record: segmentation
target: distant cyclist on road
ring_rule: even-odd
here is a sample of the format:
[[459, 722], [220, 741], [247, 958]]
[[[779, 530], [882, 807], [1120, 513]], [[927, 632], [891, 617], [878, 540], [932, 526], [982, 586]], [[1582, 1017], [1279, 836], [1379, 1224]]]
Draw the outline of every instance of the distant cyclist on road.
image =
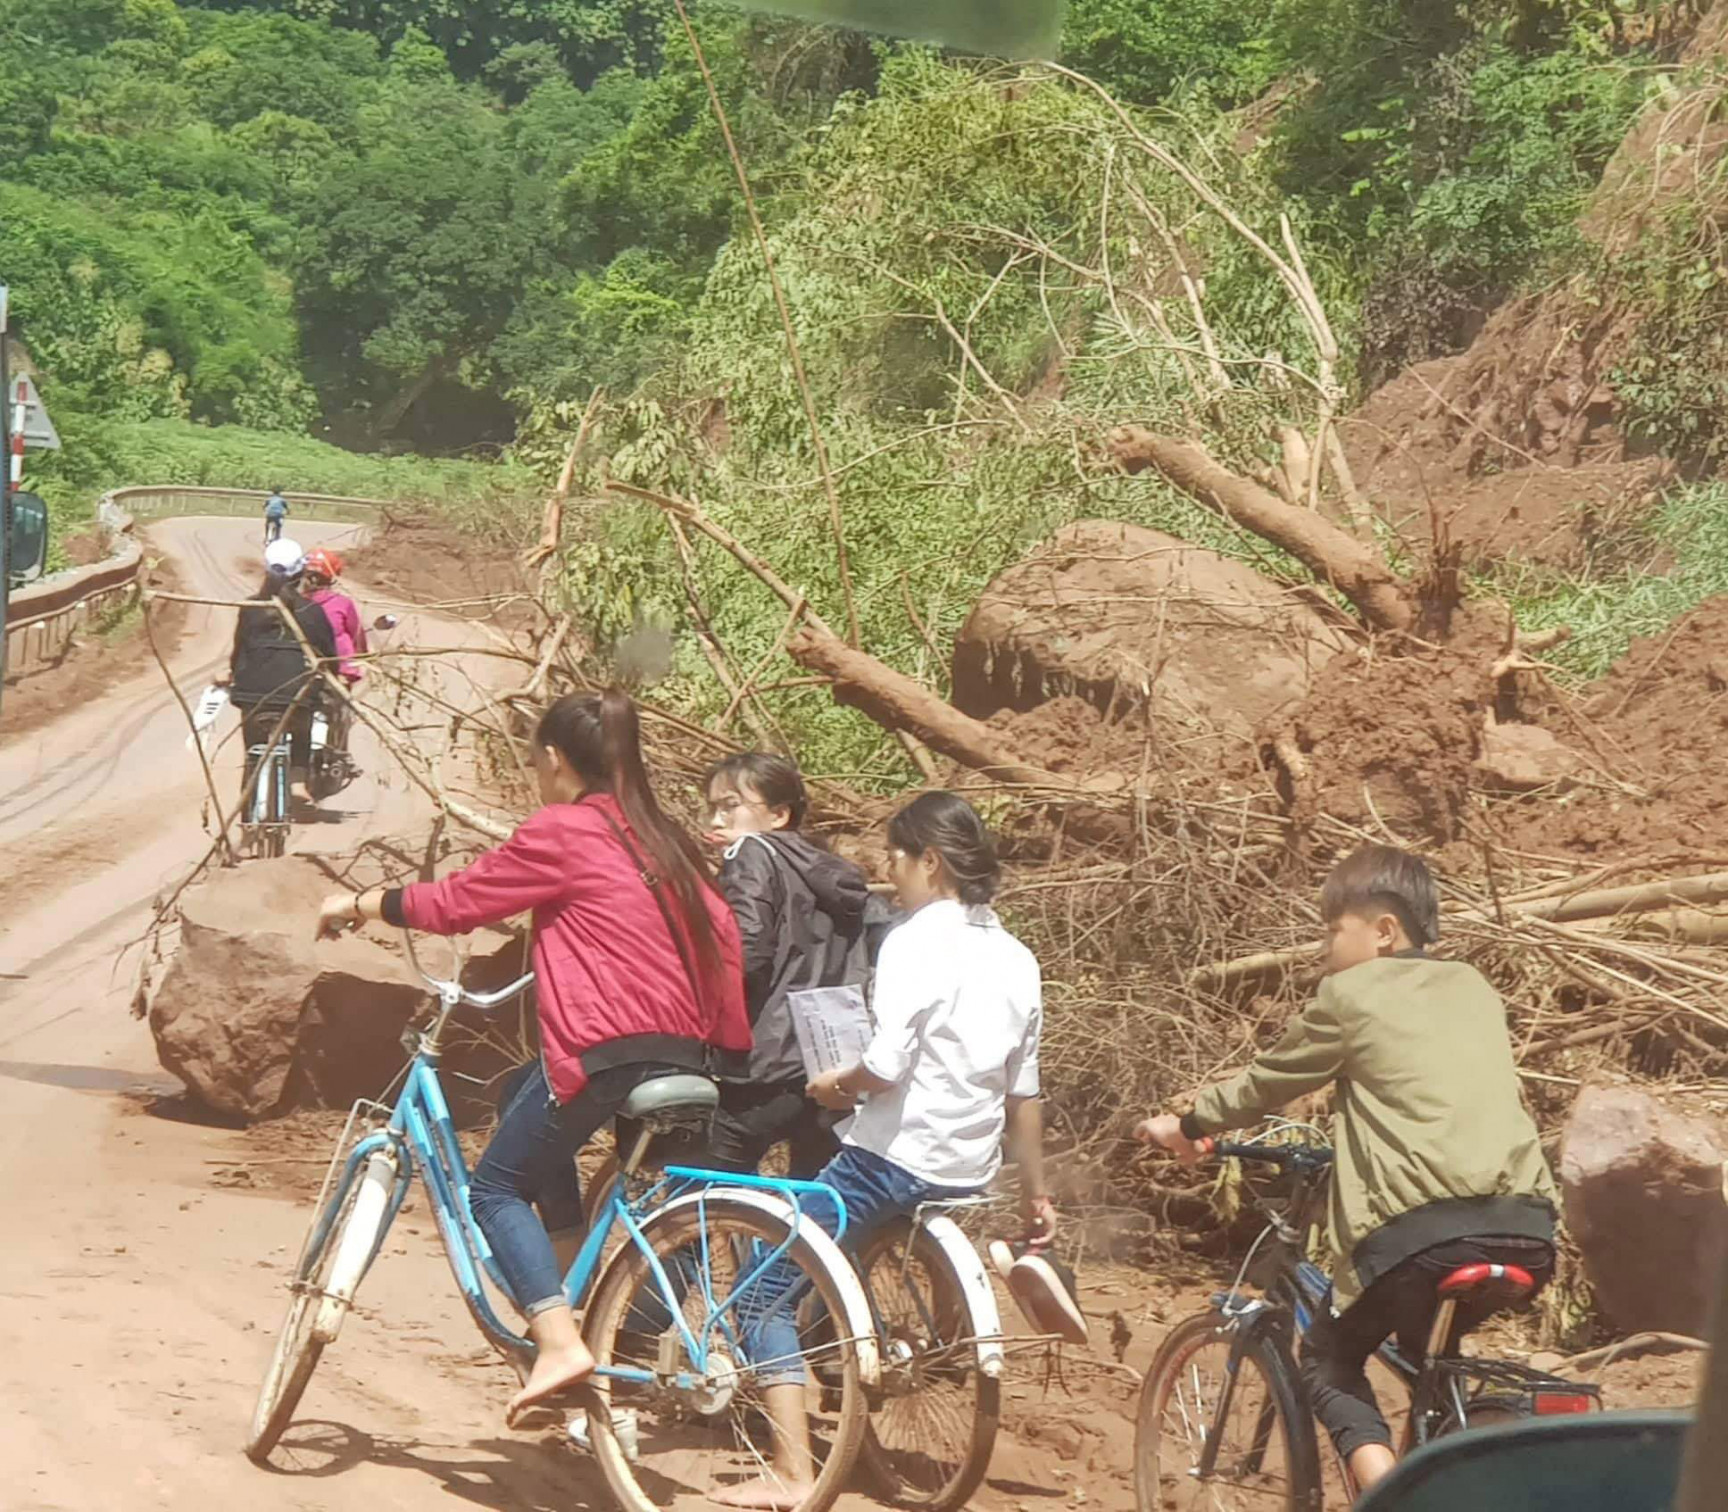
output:
[[315, 683], [295, 702], [307, 682], [316, 676], [298, 636], [276, 608], [277, 601], [287, 607], [317, 656], [334, 660], [337, 653], [330, 622], [323, 609], [302, 596], [298, 586], [305, 559], [299, 545], [284, 538], [270, 544], [265, 551], [266, 574], [260, 589], [252, 596], [258, 605], [239, 610], [228, 679], [231, 700], [241, 712], [247, 757], [242, 797], [249, 797], [256, 765], [252, 750], [267, 745], [285, 711], [293, 709], [286, 731], [291, 743], [290, 768], [306, 771], [310, 763], [312, 719], [319, 691]]
[[264, 506], [265, 533], [264, 540], [267, 546], [281, 538], [285, 521], [290, 512], [289, 505], [279, 486], [274, 486]]

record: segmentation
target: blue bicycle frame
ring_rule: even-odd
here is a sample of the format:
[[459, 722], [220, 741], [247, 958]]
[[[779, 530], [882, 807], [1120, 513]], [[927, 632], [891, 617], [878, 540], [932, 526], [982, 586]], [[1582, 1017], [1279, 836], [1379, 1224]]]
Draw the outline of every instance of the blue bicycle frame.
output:
[[[1285, 1290], [1284, 1299], [1294, 1317], [1298, 1336], [1306, 1333], [1321, 1310], [1329, 1308], [1330, 1280], [1320, 1268], [1309, 1261], [1303, 1260], [1296, 1265]], [[1392, 1339], [1387, 1339], [1376, 1352], [1377, 1356], [1407, 1382], [1414, 1383], [1419, 1372], [1398, 1348]]]
[[[619, 1181], [596, 1219], [563, 1283], [572, 1308], [581, 1307], [600, 1273], [601, 1259], [616, 1225], [647, 1258], [654, 1284], [698, 1377], [673, 1381], [678, 1386], [696, 1385], [705, 1371], [714, 1329], [725, 1328], [727, 1348], [739, 1350], [744, 1331], [735, 1324], [740, 1297], [789, 1251], [796, 1237], [802, 1198], [830, 1204], [836, 1215], [838, 1239], [846, 1230], [844, 1199], [828, 1184], [675, 1166], [666, 1166], [646, 1193], [628, 1200]], [[348, 1156], [341, 1177], [310, 1238], [307, 1252], [317, 1251], [342, 1207], [345, 1193], [371, 1155], [389, 1149], [396, 1159], [396, 1179], [378, 1245], [398, 1214], [418, 1165], [427, 1189], [452, 1271], [470, 1314], [490, 1342], [508, 1356], [529, 1360], [534, 1346], [499, 1320], [482, 1284], [482, 1273], [509, 1299], [516, 1302], [470, 1209], [470, 1176], [437, 1072], [438, 1054], [423, 1046], [410, 1063], [402, 1090], [386, 1126], [362, 1138]], [[708, 1325], [698, 1338], [685, 1317], [681, 1297], [642, 1230], [656, 1209], [675, 1198], [718, 1185], [769, 1191], [786, 1200], [793, 1212], [787, 1236], [776, 1248], [756, 1243], [749, 1268], [724, 1299], [715, 1299], [710, 1288], [705, 1214], [701, 1227], [702, 1282]], [[655, 1375], [645, 1370], [601, 1366], [598, 1375], [629, 1382], [652, 1383]], [[792, 1305], [795, 1293], [776, 1305]]]

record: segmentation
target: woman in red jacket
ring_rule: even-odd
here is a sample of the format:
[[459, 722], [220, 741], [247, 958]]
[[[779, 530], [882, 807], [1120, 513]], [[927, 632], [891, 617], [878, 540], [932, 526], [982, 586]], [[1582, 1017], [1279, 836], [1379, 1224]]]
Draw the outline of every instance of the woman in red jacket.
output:
[[566, 1299], [553, 1243], [530, 1203], [569, 1178], [573, 1156], [617, 1111], [639, 1082], [668, 1072], [717, 1069], [717, 1060], [748, 1057], [752, 1039], [743, 994], [740, 939], [730, 908], [713, 888], [697, 843], [660, 810], [643, 767], [636, 710], [625, 694], [613, 689], [601, 697], [570, 695], [551, 705], [536, 729], [534, 759], [543, 806], [508, 841], [441, 881], [327, 897], [321, 910], [320, 935], [374, 919], [440, 934], [457, 934], [531, 910], [542, 1063], [511, 1096], [471, 1182], [472, 1210], [526, 1319], [537, 1353], [531, 1373], [509, 1408], [509, 1420], [574, 1386], [595, 1368]]

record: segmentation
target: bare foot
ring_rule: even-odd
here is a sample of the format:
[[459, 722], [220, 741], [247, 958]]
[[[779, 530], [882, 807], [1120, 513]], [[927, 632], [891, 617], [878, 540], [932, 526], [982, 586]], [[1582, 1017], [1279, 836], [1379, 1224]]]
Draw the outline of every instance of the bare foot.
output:
[[543, 1405], [587, 1379], [594, 1372], [596, 1361], [585, 1344], [579, 1338], [571, 1346], [558, 1350], [541, 1349], [522, 1389], [510, 1402], [506, 1415], [507, 1425], [514, 1427], [518, 1418], [532, 1408]]
[[708, 1499], [718, 1505], [755, 1512], [790, 1512], [801, 1505], [814, 1491], [812, 1482], [797, 1482], [763, 1477], [746, 1481], [712, 1493]]

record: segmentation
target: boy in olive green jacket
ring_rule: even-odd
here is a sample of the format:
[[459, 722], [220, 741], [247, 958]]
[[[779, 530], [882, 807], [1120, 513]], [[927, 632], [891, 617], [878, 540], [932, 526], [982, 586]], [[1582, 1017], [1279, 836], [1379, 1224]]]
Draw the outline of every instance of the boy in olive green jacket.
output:
[[[1492, 986], [1471, 966], [1425, 956], [1438, 934], [1438, 894], [1432, 874], [1420, 857], [1375, 845], [1348, 856], [1326, 879], [1319, 904], [1328, 932], [1325, 982], [1280, 1040], [1233, 1079], [1200, 1094], [1189, 1113], [1148, 1118], [1135, 1133], [1191, 1162], [1203, 1156], [1206, 1137], [1254, 1123], [1279, 1106], [1335, 1083], [1337, 1091], [1329, 1227], [1334, 1262], [1331, 1315], [1318, 1317], [1302, 1342], [1301, 1365], [1315, 1412], [1364, 1490], [1393, 1466], [1391, 1436], [1366, 1377], [1365, 1362], [1389, 1335], [1419, 1356], [1438, 1306], [1437, 1281], [1455, 1267], [1481, 1262], [1518, 1265], [1542, 1286], [1552, 1277], [1556, 1192], [1533, 1124], [1521, 1102], [1503, 1004]], [[1483, 1319], [1484, 1308], [1460, 1305], [1454, 1340]]]

